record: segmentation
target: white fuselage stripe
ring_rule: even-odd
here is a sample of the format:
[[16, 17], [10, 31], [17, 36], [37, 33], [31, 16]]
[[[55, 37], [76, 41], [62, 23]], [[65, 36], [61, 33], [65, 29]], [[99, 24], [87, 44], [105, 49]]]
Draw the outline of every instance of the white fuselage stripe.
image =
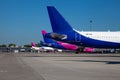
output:
[[120, 32], [119, 31], [117, 32], [118, 31], [114, 32], [96, 32], [98, 31], [94, 32], [96, 31], [92, 32], [90, 32], [84, 31], [86, 32], [81, 31], [81, 32], [76, 30], [75, 31], [81, 35], [86, 36], [84, 37], [88, 37], [92, 39], [104, 41], [111, 42], [120, 43]]

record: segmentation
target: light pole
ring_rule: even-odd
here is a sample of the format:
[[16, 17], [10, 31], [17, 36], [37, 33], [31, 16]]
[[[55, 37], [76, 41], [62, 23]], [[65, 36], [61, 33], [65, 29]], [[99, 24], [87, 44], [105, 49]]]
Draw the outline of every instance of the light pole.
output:
[[92, 22], [94, 21], [90, 20], [90, 31], [92, 31]]

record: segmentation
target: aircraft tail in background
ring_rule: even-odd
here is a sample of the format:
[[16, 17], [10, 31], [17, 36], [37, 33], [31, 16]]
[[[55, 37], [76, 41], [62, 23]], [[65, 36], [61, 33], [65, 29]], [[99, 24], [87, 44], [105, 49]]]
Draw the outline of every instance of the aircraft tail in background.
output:
[[63, 42], [53, 40], [53, 39], [45, 37], [44, 35], [46, 35], [48, 33], [44, 30], [42, 30], [42, 34], [44, 39], [44, 42], [41, 41], [40, 43], [45, 46], [49, 46], [60, 49], [71, 50], [75, 50], [75, 52], [78, 48], [78, 46], [71, 44]]
[[48, 33], [44, 30], [40, 31], [42, 32], [43, 38], [45, 43], [54, 43], [54, 40], [49, 38], [45, 37], [45, 33], [46, 34]]
[[33, 42], [31, 42], [31, 46], [36, 47], [35, 43]]
[[64, 47], [57, 43], [58, 42], [50, 38], [45, 37], [45, 33], [46, 34], [48, 33], [44, 30], [41, 31], [43, 36], [44, 42], [42, 41], [40, 41], [40, 44], [43, 46], [47, 46], [55, 48], [64, 49], [66, 49]]

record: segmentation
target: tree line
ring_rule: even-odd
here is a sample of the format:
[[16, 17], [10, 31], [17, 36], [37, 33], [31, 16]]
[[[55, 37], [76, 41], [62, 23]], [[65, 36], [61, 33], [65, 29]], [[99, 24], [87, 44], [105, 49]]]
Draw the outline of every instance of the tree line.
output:
[[[26, 44], [22, 46], [17, 46], [16, 44], [12, 43], [11, 43], [7, 45], [5, 44], [0, 44], [1, 49], [3, 46], [3, 48], [10, 47], [14, 47], [12, 48], [19, 47], [32, 47], [31, 44]], [[41, 46], [40, 43], [36, 43], [36, 46], [39, 47]]]

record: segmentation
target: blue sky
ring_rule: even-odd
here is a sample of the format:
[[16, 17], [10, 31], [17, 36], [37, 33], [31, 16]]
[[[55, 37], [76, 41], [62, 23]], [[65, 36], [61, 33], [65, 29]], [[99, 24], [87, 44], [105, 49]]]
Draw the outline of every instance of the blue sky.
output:
[[74, 28], [78, 30], [89, 31], [90, 29], [90, 20], [92, 20], [93, 21], [92, 26], [92, 30], [97, 31], [105, 31], [109, 30], [114, 31], [120, 31], [120, 0], [0, 0], [0, 44], [5, 44], [14, 43], [18, 45], [29, 44], [33, 41], [33, 42], [37, 43], [38, 42], [44, 39], [42, 39], [41, 30], [47, 30], [48, 32], [52, 32], [48, 14], [47, 11], [46, 6], [55, 6], [57, 9], [62, 15], [70, 24]]

